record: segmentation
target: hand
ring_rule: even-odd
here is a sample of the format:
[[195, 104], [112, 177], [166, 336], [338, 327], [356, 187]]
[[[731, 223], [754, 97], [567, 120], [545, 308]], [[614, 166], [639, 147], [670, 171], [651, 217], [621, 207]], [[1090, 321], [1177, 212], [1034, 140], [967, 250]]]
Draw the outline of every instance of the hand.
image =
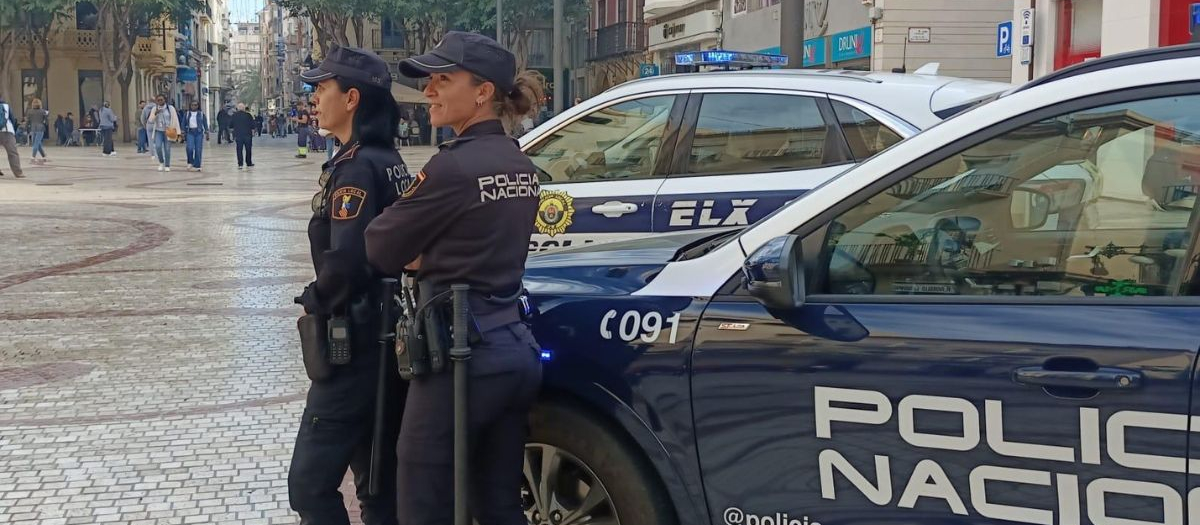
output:
[[418, 256], [417, 258], [404, 267], [405, 269], [411, 271], [418, 271], [421, 266], [421, 256]]
[[300, 298], [300, 301], [304, 308], [306, 314], [328, 314], [325, 307], [321, 303], [317, 290], [316, 282], [315, 281], [306, 286]]

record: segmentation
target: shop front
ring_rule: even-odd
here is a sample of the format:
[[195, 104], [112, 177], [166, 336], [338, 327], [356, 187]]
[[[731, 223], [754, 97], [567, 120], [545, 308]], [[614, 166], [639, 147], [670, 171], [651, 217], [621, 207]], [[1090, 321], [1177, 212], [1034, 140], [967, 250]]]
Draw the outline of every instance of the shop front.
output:
[[683, 16], [663, 20], [648, 29], [648, 49], [654, 63], [658, 65], [662, 74], [693, 71], [694, 67], [677, 65], [675, 59], [676, 54], [710, 50], [720, 47], [721, 25], [721, 11], [716, 9], [699, 11]]

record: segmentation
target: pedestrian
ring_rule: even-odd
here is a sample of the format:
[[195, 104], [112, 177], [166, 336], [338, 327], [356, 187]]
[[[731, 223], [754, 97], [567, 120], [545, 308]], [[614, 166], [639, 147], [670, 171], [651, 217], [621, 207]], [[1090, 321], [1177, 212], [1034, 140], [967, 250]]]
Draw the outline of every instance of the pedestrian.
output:
[[256, 115], [254, 117], [255, 127], [254, 131], [256, 136], [260, 136], [264, 131], [264, 120], [263, 115], [261, 111]]
[[310, 115], [303, 103], [300, 103], [295, 110], [296, 115], [293, 121], [296, 126], [298, 152], [295, 158], [306, 158], [310, 136], [309, 126], [310, 122]]
[[209, 138], [209, 125], [205, 113], [200, 110], [199, 102], [192, 102], [190, 109], [184, 117], [185, 145], [189, 171], [201, 171], [203, 151], [205, 143]]
[[65, 136], [63, 131], [64, 125], [64, 116], [61, 114], [57, 114], [53, 126], [57, 146], [63, 146], [65, 143]]
[[401, 146], [408, 146], [410, 141], [410, 124], [406, 118], [401, 118], [398, 128], [399, 138]]
[[[311, 383], [295, 446], [288, 478], [290, 504], [305, 524], [342, 525], [350, 523], [338, 488], [348, 468], [353, 472], [364, 525], [397, 524], [395, 448], [405, 387], [398, 374], [394, 351], [380, 354], [375, 336], [380, 328], [378, 317], [382, 299], [372, 285], [381, 274], [367, 266], [363, 235], [368, 224], [405, 189], [403, 184], [412, 180], [393, 142], [399, 111], [390, 92], [391, 77], [386, 63], [371, 51], [349, 47], [334, 48], [317, 68], [300, 74], [304, 82], [316, 85], [313, 97], [314, 109], [328, 130], [346, 145], [333, 159], [324, 163], [308, 229], [317, 279], [306, 287], [301, 299], [306, 313], [347, 319], [350, 330], [350, 363], [334, 366], [331, 377]], [[376, 472], [379, 492], [371, 496], [368, 485], [379, 372], [385, 374], [385, 421], [383, 451]]]
[[[16, 178], [24, 178], [16, 142], [16, 129], [13, 123], [13, 114], [10, 105], [6, 103], [4, 95], [0, 94], [0, 147], [3, 147], [7, 155], [9, 166]], [[5, 175], [0, 169], [0, 176]]]
[[226, 143], [232, 143], [229, 134], [229, 124], [234, 110], [227, 104], [217, 115], [218, 133], [218, 137], [217, 144], [220, 145], [224, 139]]
[[72, 112], [68, 112], [64, 121], [64, 128], [67, 138], [67, 145], [72, 145], [79, 146], [79, 141], [74, 137], [75, 129], [74, 119]]
[[177, 113], [174, 107], [168, 103], [166, 97], [160, 94], [155, 98], [155, 105], [148, 115], [147, 128], [154, 138], [153, 142], [158, 163], [158, 171], [170, 172], [171, 144], [178, 139], [181, 134]]
[[[31, 106], [26, 113], [28, 121], [27, 125], [28, 132], [31, 136], [32, 152], [32, 163], [42, 165], [46, 164], [46, 154], [44, 148], [44, 140], [47, 134], [49, 126], [49, 112], [43, 106], [41, 99], [34, 97], [31, 101]], [[37, 157], [40, 152], [41, 158], [40, 162]]]
[[101, 136], [103, 151], [103, 155], [111, 157], [116, 157], [113, 144], [113, 136], [118, 122], [118, 118], [111, 108], [109, 102], [105, 101], [99, 113], [99, 125]]
[[141, 116], [146, 113], [146, 101], [138, 101], [138, 155], [141, 155], [150, 149], [150, 138], [146, 133], [146, 126], [145, 117]]
[[243, 169], [243, 161], [246, 167], [255, 167], [252, 159], [253, 133], [256, 125], [252, 116], [246, 110], [245, 104], [237, 103], [237, 110], [231, 118], [230, 125], [235, 143], [236, 153], [239, 170]]
[[[518, 306], [527, 252], [539, 203], [537, 169], [505, 131], [533, 109], [543, 90], [540, 75], [529, 71], [517, 76], [515, 55], [485, 35], [452, 31], [429, 53], [401, 61], [400, 72], [409, 77], [431, 77], [423, 92], [431, 103], [429, 115], [432, 126], [451, 126], [457, 138], [442, 144], [401, 199], [387, 209], [367, 228], [366, 243], [369, 264], [392, 276], [415, 266], [419, 303], [449, 313], [446, 295], [452, 284], [465, 284], [470, 286], [470, 312], [482, 338], [474, 347], [470, 363], [469, 425], [471, 508], [477, 523], [491, 525], [527, 524], [520, 494], [528, 413], [542, 381], [538, 346]], [[401, 525], [451, 525], [454, 505], [453, 464], [453, 376], [447, 371], [416, 378], [410, 383], [398, 444], [398, 502]]]

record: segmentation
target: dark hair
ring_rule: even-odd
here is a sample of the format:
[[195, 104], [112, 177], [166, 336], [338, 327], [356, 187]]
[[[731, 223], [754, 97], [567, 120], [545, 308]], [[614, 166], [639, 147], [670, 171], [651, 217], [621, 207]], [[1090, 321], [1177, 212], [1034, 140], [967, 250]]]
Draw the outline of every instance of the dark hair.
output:
[[357, 140], [364, 146], [370, 145], [394, 148], [399, 135], [398, 129], [400, 109], [390, 90], [339, 77], [334, 78], [341, 92], [348, 93], [350, 89], [357, 89], [360, 93], [358, 106], [353, 117], [352, 140]]
[[[545, 78], [541, 73], [531, 70], [526, 70], [517, 75], [514, 82], [514, 90], [509, 93], [502, 93], [497, 89], [494, 94], [492, 102], [495, 112], [500, 118], [506, 130], [514, 129], [516, 124], [524, 117], [533, 113], [537, 108], [537, 104], [543, 98]], [[472, 75], [476, 86], [490, 81], [476, 75]]]

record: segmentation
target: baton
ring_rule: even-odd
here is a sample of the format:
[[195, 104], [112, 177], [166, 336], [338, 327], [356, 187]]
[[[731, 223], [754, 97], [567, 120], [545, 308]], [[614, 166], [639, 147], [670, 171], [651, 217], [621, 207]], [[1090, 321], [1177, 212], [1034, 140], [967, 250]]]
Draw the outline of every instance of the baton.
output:
[[471, 525], [471, 518], [469, 512], [469, 481], [468, 394], [468, 362], [471, 357], [471, 350], [468, 344], [468, 296], [469, 286], [464, 284], [453, 284], [451, 288], [453, 295], [453, 346], [449, 353], [453, 362], [454, 388], [454, 505], [455, 525]]
[[381, 313], [378, 339], [380, 348], [379, 355], [376, 399], [369, 476], [369, 493], [373, 496], [378, 495], [380, 479], [379, 464], [381, 460], [384, 435], [386, 411], [387, 356], [391, 349], [395, 334], [392, 318], [396, 279], [392, 278], [383, 278], [381, 282]]

